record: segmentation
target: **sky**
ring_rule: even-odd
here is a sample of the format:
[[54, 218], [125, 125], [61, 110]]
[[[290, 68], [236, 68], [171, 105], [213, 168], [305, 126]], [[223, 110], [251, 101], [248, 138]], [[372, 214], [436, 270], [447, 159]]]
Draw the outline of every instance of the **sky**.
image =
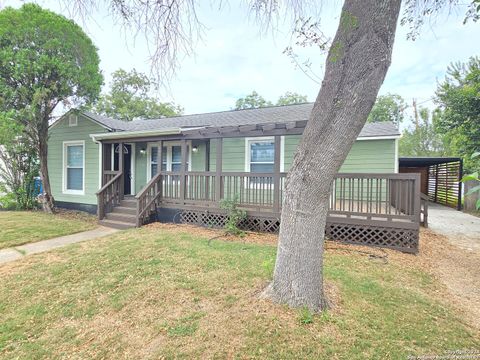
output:
[[[320, 88], [319, 83], [312, 80], [293, 64], [283, 51], [291, 42], [291, 25], [289, 21], [279, 22], [275, 31], [261, 32], [260, 28], [249, 16], [245, 3], [232, 0], [224, 5], [220, 11], [208, 1], [202, 0], [198, 10], [198, 16], [205, 28], [202, 40], [194, 44], [195, 55], [181, 59], [177, 76], [170, 80], [169, 90], [161, 90], [158, 94], [163, 101], [170, 101], [182, 106], [185, 114], [227, 110], [233, 108], [236, 100], [255, 90], [266, 99], [274, 102], [287, 90], [308, 96], [308, 101], [314, 101]], [[465, 61], [471, 56], [480, 55], [480, 23], [462, 24], [464, 12], [456, 14], [441, 14], [435, 21], [424, 26], [419, 38], [414, 41], [407, 39], [408, 28], [398, 25], [391, 66], [379, 94], [393, 93], [401, 95], [410, 105], [415, 97], [418, 104], [432, 108], [435, 104], [431, 100], [438, 82], [443, 80], [447, 67], [451, 62]], [[105, 78], [104, 90], [108, 90], [112, 72], [120, 68], [127, 70], [134, 68], [148, 74], [150, 69], [148, 44], [143, 37], [125, 33], [108, 14], [107, 9], [99, 8], [88, 20], [72, 17], [92, 39], [98, 48], [101, 61], [100, 66]], [[322, 31], [328, 36], [333, 37], [337, 27], [342, 1], [324, 1], [319, 18]], [[301, 62], [311, 60], [315, 76], [322, 77], [325, 58], [316, 48], [296, 49]], [[61, 6], [59, 0], [36, 0], [38, 4], [71, 18], [69, 11]], [[25, 2], [18, 0], [0, 0], [0, 6], [20, 7]], [[411, 111], [410, 107], [406, 111], [407, 117]]]

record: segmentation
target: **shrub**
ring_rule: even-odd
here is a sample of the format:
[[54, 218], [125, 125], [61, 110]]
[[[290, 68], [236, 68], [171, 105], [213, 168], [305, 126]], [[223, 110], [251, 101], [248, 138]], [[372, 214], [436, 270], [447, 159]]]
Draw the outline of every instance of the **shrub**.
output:
[[238, 208], [238, 197], [236, 194], [233, 199], [223, 199], [220, 204], [221, 208], [227, 211], [227, 219], [224, 227], [227, 233], [237, 236], [243, 236], [244, 232], [238, 227], [241, 221], [245, 219], [247, 215], [245, 210]]

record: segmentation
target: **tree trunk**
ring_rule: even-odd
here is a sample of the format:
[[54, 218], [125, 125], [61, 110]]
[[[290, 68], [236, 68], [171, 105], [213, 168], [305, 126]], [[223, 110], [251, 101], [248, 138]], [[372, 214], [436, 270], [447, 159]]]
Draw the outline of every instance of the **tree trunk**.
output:
[[286, 189], [282, 215], [277, 256], [273, 281], [265, 291], [265, 295], [277, 302], [285, 303], [293, 307], [306, 307], [315, 312], [325, 309], [328, 305], [323, 288], [323, 257], [325, 228], [331, 184], [365, 123], [379, 91], [390, 64], [396, 26], [401, 4], [401, 0], [346, 0], [342, 10], [339, 26], [326, 61], [325, 77], [300, 143], [295, 154], [292, 166], [286, 181]]
[[49, 178], [48, 165], [48, 146], [47, 142], [48, 138], [48, 121], [46, 121], [46, 125], [42, 124], [39, 129], [38, 148], [38, 153], [40, 164], [40, 175], [43, 187], [43, 195], [42, 206], [44, 211], [48, 213], [54, 213], [55, 211], [54, 199], [52, 194], [51, 189]]

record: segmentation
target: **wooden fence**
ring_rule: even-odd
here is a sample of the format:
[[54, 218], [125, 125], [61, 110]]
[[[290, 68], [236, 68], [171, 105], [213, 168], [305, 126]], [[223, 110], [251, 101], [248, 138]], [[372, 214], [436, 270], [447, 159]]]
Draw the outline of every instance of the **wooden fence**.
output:
[[[476, 211], [476, 204], [477, 202], [480, 198], [480, 192], [476, 192], [474, 193], [464, 197], [464, 210], [467, 211]], [[479, 185], [480, 185], [480, 181], [472, 180], [465, 183], [464, 184], [464, 190], [465, 194], [471, 189]]]
[[454, 161], [456, 162], [451, 162], [432, 165], [429, 167], [428, 180], [428, 196], [431, 201], [461, 210], [461, 184], [460, 180], [462, 171], [462, 165], [460, 161]]

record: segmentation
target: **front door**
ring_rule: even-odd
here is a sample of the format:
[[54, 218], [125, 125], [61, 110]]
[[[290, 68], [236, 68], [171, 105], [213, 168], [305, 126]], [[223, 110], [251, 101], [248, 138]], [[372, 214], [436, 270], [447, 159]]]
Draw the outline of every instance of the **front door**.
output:
[[[132, 171], [131, 167], [132, 163], [132, 145], [128, 144], [124, 144], [123, 149], [123, 155], [124, 177], [124, 195], [129, 195], [133, 194], [132, 189]], [[119, 170], [119, 144], [114, 144], [113, 161], [113, 169], [117, 171]]]
[[131, 195], [132, 193], [131, 185], [132, 183], [131, 160], [132, 153], [132, 149], [131, 145], [125, 144], [124, 153], [124, 195]]

